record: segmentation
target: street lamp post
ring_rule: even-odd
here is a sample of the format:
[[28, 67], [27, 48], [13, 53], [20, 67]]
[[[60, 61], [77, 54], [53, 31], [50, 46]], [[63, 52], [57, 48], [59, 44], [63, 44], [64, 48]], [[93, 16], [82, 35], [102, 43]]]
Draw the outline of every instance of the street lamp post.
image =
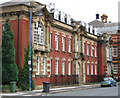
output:
[[31, 91], [31, 26], [32, 14], [32, 8], [30, 11], [30, 28], [29, 41], [29, 62], [28, 60], [29, 68], [29, 91]]
[[[30, 11], [30, 28], [29, 41], [29, 59], [28, 63], [29, 67], [29, 91], [31, 91], [31, 69], [32, 71], [31, 66], [31, 26], [32, 16], [33, 8], [31, 8]], [[38, 5], [36, 5], [35, 4], [36, 8], [34, 12], [38, 15], [40, 15], [40, 13], [41, 9], [45, 7], [45, 5], [40, 5], [42, 6]], [[34, 4], [31, 2], [30, 5], [33, 6]]]
[[104, 50], [105, 54], [104, 52], [105, 58], [105, 78], [106, 76], [106, 36], [104, 36]]

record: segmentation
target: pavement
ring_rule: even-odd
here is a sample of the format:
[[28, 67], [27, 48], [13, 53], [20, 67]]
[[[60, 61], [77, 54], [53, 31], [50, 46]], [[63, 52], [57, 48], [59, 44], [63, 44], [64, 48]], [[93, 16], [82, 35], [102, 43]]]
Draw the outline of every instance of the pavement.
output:
[[55, 88], [50, 88], [49, 93], [45, 93], [41, 92], [43, 91], [43, 89], [30, 91], [24, 91], [12, 93], [1, 93], [1, 96], [45, 96], [47, 94], [51, 94], [56, 93], [65, 92], [73, 90], [82, 89], [86, 89], [99, 88], [100, 86], [100, 84], [96, 84], [92, 85], [84, 85], [69, 87]]

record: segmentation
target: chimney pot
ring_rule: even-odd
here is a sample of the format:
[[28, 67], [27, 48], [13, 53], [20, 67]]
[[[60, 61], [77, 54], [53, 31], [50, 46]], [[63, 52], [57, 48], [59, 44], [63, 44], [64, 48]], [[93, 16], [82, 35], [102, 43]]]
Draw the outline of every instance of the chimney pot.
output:
[[96, 14], [96, 19], [99, 19], [99, 14]]

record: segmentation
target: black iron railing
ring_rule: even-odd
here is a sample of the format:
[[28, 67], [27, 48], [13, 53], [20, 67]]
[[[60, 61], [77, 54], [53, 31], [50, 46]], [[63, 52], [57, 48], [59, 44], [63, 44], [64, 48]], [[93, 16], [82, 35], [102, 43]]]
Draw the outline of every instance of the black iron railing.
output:
[[[79, 84], [79, 76], [77, 75], [51, 75], [50, 80], [50, 84], [53, 85], [57, 86], [58, 85], [70, 85]], [[86, 83], [97, 83], [101, 82], [104, 77], [104, 75], [89, 75], [91, 76], [87, 76], [86, 81]]]
[[96, 83], [101, 82], [104, 77], [104, 75], [89, 75], [91, 76], [87, 76], [87, 81], [85, 82], [92, 83]]
[[78, 75], [51, 75], [50, 80], [50, 84], [53, 85], [66, 85], [79, 84], [79, 82]]

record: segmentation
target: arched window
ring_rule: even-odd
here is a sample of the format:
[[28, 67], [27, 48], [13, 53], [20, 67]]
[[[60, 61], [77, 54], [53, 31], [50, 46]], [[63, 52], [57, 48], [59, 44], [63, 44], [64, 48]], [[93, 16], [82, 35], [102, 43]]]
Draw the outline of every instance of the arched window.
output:
[[43, 27], [41, 23], [41, 21], [40, 23], [39, 21], [35, 23], [34, 30], [34, 43], [41, 44], [45, 43], [44, 42], [44, 34]]

